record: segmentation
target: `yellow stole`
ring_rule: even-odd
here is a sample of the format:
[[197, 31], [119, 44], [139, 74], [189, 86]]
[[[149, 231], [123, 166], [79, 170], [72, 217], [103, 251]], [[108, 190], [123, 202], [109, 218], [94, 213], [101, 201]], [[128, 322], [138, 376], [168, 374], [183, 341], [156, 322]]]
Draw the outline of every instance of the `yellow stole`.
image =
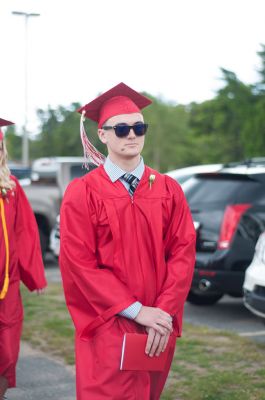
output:
[[3, 230], [5, 246], [6, 254], [5, 273], [5, 275], [3, 287], [0, 293], [0, 300], [4, 299], [8, 290], [9, 282], [9, 243], [7, 230], [6, 223], [5, 215], [4, 202], [2, 198], [0, 198], [0, 212]]

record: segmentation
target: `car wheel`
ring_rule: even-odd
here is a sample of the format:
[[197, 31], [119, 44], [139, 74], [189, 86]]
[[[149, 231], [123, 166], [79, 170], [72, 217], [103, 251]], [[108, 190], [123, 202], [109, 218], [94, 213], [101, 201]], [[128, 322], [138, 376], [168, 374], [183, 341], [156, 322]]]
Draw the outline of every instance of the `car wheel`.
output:
[[45, 236], [45, 233], [40, 229], [39, 228], [39, 233], [41, 249], [42, 255], [44, 259], [45, 255], [45, 254], [47, 250], [48, 246], [48, 238], [46, 234]]
[[223, 294], [201, 294], [195, 293], [192, 291], [190, 291], [187, 300], [188, 302], [195, 305], [202, 305], [200, 306], [208, 305], [212, 305], [218, 302], [223, 296]]

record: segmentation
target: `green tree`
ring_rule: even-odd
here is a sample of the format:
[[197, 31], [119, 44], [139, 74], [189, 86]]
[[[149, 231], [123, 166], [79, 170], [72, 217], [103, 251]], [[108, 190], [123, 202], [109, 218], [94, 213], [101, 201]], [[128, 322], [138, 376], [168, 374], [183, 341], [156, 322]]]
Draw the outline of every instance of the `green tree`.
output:
[[256, 83], [255, 88], [256, 89], [258, 93], [263, 93], [264, 95], [265, 89], [265, 45], [263, 44], [261, 44], [261, 50], [257, 52], [257, 53], [261, 59], [261, 67], [258, 71], [260, 77], [260, 81]]
[[[258, 53], [261, 59], [261, 66], [259, 70], [259, 81], [252, 85], [248, 85], [239, 80], [236, 74], [232, 71], [222, 68], [221, 75], [223, 86], [213, 99], [198, 103], [192, 103], [188, 105], [173, 104], [145, 94], [153, 99], [153, 105], [142, 110], [149, 127], [143, 154], [146, 163], [162, 172], [184, 166], [205, 163], [236, 161], [251, 157], [264, 155], [265, 139], [265, 45], [261, 45], [261, 49]], [[80, 116], [76, 111], [80, 104], [74, 103], [69, 106], [59, 106], [54, 109], [50, 107], [45, 110], [38, 110], [38, 117], [40, 121], [40, 132], [30, 143], [30, 153], [31, 159], [46, 156], [77, 156], [83, 154], [79, 130]], [[21, 136], [16, 136], [14, 128], [10, 127], [7, 132], [7, 138], [10, 155], [12, 159], [21, 159]], [[84, 123], [89, 139], [102, 153], [106, 154], [105, 146], [99, 141], [97, 134], [97, 125], [88, 119]]]
[[171, 105], [173, 104], [163, 102], [162, 100], [153, 98], [153, 103], [151, 107], [143, 110], [145, 120], [149, 125], [146, 141], [143, 153], [144, 158], [146, 163], [162, 172], [182, 166], [187, 165], [189, 162], [191, 148], [190, 147], [191, 142], [188, 124], [188, 112], [184, 105]]
[[22, 153], [22, 137], [16, 134], [16, 129], [14, 125], [12, 125], [7, 128], [6, 132], [5, 137], [8, 153], [8, 159], [14, 161], [19, 162], [21, 161]]
[[[80, 123], [80, 115], [75, 111], [81, 105], [75, 102], [68, 107], [60, 106], [56, 109], [51, 109], [50, 107], [46, 110], [38, 110], [38, 116], [40, 120], [41, 132], [31, 144], [31, 154], [32, 158], [54, 156], [82, 156], [83, 152], [82, 145], [80, 139], [79, 125]], [[89, 136], [90, 141], [95, 145], [102, 150], [102, 147], [96, 134], [96, 124], [89, 120], [85, 120], [85, 127]]]
[[[238, 79], [235, 73], [225, 69], [221, 69], [224, 86], [218, 92], [216, 97], [212, 100], [198, 104], [193, 104], [191, 108], [190, 121], [191, 126], [194, 132], [201, 142], [206, 145], [206, 151], [210, 150], [209, 156], [209, 160], [219, 162], [225, 162], [235, 160], [241, 160], [247, 156], [248, 143], [249, 139], [245, 129], [247, 124], [253, 113], [254, 96], [250, 85], [246, 85]], [[205, 151], [203, 151], [204, 157], [206, 156]]]
[[[158, 169], [164, 171], [178, 166], [187, 165], [189, 162], [189, 154], [186, 150], [190, 148], [188, 128], [188, 112], [184, 106], [176, 106], [168, 104], [154, 98], [153, 106], [144, 110], [145, 119], [150, 125], [148, 131], [144, 153], [145, 162]], [[34, 158], [48, 156], [75, 156], [82, 155], [83, 151], [80, 139], [79, 127], [80, 121], [80, 115], [74, 111], [81, 105], [77, 104], [73, 104], [69, 107], [60, 106], [56, 109], [38, 110], [38, 114], [40, 121], [41, 131], [35, 140], [31, 142], [31, 157]], [[88, 119], [85, 122], [85, 128], [90, 141], [94, 144], [99, 151], [106, 155], [106, 148], [99, 140], [97, 134], [97, 124]]]

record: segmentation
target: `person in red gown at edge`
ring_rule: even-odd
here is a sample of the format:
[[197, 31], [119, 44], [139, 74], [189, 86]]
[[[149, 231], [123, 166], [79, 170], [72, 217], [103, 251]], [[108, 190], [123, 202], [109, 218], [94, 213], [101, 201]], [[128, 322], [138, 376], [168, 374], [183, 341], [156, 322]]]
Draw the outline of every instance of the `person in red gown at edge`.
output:
[[[2, 131], [0, 131], [0, 400], [5, 399], [4, 395], [7, 389], [16, 386], [16, 365], [18, 358], [23, 316], [23, 311], [20, 292], [20, 279], [30, 291], [36, 290], [40, 293], [46, 285], [46, 282], [40, 247], [39, 235], [37, 226], [33, 212], [23, 191], [19, 183], [15, 177], [11, 176], [7, 164], [7, 152]], [[11, 122], [0, 118], [0, 127], [14, 124]]]
[[[150, 104], [151, 100], [135, 91], [122, 82], [78, 110], [81, 114], [81, 136], [86, 156], [98, 164], [98, 168], [71, 182], [66, 191], [61, 208], [60, 231], [61, 239], [60, 264], [66, 301], [76, 329], [75, 335], [77, 400], [155, 400], [160, 398], [172, 361], [177, 337], [181, 336], [183, 308], [192, 280], [195, 258], [195, 232], [189, 208], [181, 188], [176, 181], [144, 165], [141, 155], [147, 128], [141, 110]], [[120, 371], [120, 364], [123, 335], [127, 332], [149, 333], [145, 352], [151, 357], [159, 355], [167, 346], [171, 346], [165, 370], [161, 372], [137, 371]], [[83, 121], [86, 117], [97, 122], [99, 139], [106, 145], [108, 152], [106, 160], [90, 143], [85, 133]], [[133, 182], [125, 180], [133, 174]]]

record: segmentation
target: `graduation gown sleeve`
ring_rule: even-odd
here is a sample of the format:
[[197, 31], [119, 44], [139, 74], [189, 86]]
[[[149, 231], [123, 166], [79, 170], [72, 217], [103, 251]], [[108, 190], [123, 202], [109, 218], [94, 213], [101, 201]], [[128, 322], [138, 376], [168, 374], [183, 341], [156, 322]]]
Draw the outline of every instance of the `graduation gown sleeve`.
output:
[[195, 249], [196, 235], [190, 211], [186, 200], [182, 190], [178, 184], [170, 178], [166, 177], [167, 181], [168, 190], [172, 195], [167, 205], [170, 223], [169, 223], [165, 237], [165, 254], [167, 269], [167, 274], [161, 290], [154, 305], [164, 310], [174, 317], [173, 322], [177, 335], [181, 335], [182, 320], [184, 304], [190, 288], [194, 270], [195, 260]]
[[61, 208], [60, 231], [61, 242], [60, 243], [60, 263], [66, 300], [71, 315], [78, 333], [82, 338], [86, 338], [93, 334], [94, 329], [101, 325], [122, 310], [137, 300], [131, 294], [127, 287], [110, 268], [103, 265], [98, 265], [97, 256], [97, 249], [95, 200], [88, 184], [82, 178], [72, 181], [65, 194], [63, 203]]
[[14, 229], [15, 231], [15, 236], [18, 260], [18, 266], [20, 274], [20, 278], [27, 288], [32, 291], [38, 289], [44, 288], [47, 283], [45, 278], [44, 269], [40, 246], [40, 242], [37, 224], [32, 210], [23, 190], [18, 181], [14, 178], [16, 182], [16, 216]]

